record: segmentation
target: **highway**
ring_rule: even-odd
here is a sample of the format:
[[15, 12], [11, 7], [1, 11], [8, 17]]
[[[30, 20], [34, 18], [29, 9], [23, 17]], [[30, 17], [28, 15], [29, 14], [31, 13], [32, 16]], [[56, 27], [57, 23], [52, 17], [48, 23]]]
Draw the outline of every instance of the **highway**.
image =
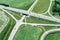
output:
[[[40, 18], [51, 21], [58, 22], [60, 23], [60, 19], [59, 18], [55, 18], [48, 16], [42, 14], [34, 13], [26, 10], [18, 9], [9, 7], [1, 6], [0, 4], [0, 8], [1, 8], [13, 11], [21, 13], [27, 14], [31, 16], [35, 16], [34, 17]], [[56, 19], [56, 20], [55, 21], [55, 19]]]

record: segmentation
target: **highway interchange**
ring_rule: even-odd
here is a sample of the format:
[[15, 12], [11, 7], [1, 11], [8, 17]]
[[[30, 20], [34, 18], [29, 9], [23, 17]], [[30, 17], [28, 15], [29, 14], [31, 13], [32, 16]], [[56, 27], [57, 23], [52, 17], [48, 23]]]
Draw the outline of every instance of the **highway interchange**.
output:
[[[58, 22], [60, 23], [60, 19], [53, 16], [53, 15], [50, 14], [50, 9], [52, 4], [52, 1], [54, 1], [54, 0], [50, 0], [50, 4], [47, 11], [45, 13], [41, 14], [31, 12], [32, 9], [34, 8], [35, 4], [39, 1], [37, 0], [32, 5], [28, 10], [16, 9], [17, 8], [5, 7], [5, 6], [0, 5], [0, 9], [7, 13], [16, 21], [16, 25], [14, 27], [8, 39], [8, 40], [13, 40], [14, 36], [15, 35], [18, 29], [22, 24], [29, 24], [29, 25], [37, 26], [40, 25], [40, 26], [60, 26], [60, 24], [37, 24], [37, 23], [26, 23], [26, 22], [23, 22], [24, 19], [25, 19], [26, 16], [24, 15], [21, 18], [22, 19], [18, 20], [15, 17], [7, 11], [5, 9], [11, 10], [16, 12], [19, 12], [20, 13], [28, 14], [29, 16], [33, 16], [38, 18], [41, 18], [47, 20]], [[60, 31], [60, 28], [57, 29], [52, 29], [44, 32], [41, 37], [40, 40], [44, 40], [45, 37], [47, 36], [49, 33], [52, 33], [52, 32], [57, 32], [57, 31]], [[48, 13], [50, 16], [42, 15]], [[50, 16], [52, 16], [50, 17]]]

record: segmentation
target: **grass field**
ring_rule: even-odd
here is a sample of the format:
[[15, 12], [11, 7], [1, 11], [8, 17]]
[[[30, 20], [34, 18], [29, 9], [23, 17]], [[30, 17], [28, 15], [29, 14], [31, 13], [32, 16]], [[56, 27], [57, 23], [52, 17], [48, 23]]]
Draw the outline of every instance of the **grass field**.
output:
[[[17, 8], [21, 9], [28, 10], [32, 4], [35, 0], [16, 0], [18, 1], [12, 0], [13, 1], [9, 0], [8, 1], [6, 0], [0, 0], [0, 4], [6, 4], [10, 6], [11, 7]], [[18, 13], [11, 11], [7, 10], [8, 12], [15, 16], [15, 18], [19, 20], [21, 17], [20, 13]]]
[[[3, 14], [8, 17], [9, 20], [9, 22], [7, 21], [6, 22], [8, 22], [8, 24], [5, 26], [5, 28], [2, 30], [2, 32], [0, 33], [0, 40], [7, 40], [8, 37], [9, 37], [9, 35], [16, 22], [15, 22], [16, 21], [11, 18], [10, 16], [4, 12], [4, 13], [2, 13]], [[5, 21], [5, 19], [7, 20], [7, 18], [4, 18], [4, 21]], [[2, 28], [4, 27], [4, 26]], [[0, 14], [1, 14], [1, 13]], [[3, 17], [3, 16], [2, 16]], [[2, 18], [1, 18], [2, 19]]]
[[0, 10], [0, 29], [2, 26], [3, 24], [3, 26], [7, 24], [9, 19], [5, 14], [4, 16], [4, 12]]
[[13, 15], [16, 19], [20, 20], [22, 16], [20, 13], [15, 12], [8, 10], [7, 10], [9, 13]]
[[[52, 12], [52, 8], [55, 2], [52, 2], [52, 6], [51, 7], [50, 12], [53, 16], [57, 18], [60, 18], [59, 13], [55, 12]], [[59, 9], [60, 4], [58, 7]], [[54, 14], [55, 15], [53, 15], [53, 14]]]
[[[45, 38], [45, 40], [60, 40], [60, 32], [55, 32], [48, 34]], [[43, 27], [45, 29], [45, 31], [57, 28], [60, 28], [60, 26], [54, 26], [56, 27], [52, 26], [47, 26]]]
[[51, 33], [46, 36], [45, 40], [60, 40], [60, 32], [53, 32], [55, 33]]
[[[35, 26], [27, 25], [24, 25], [20, 26], [20, 27], [14, 37], [13, 40], [39, 40], [43, 32], [48, 30], [56, 28], [60, 28], [60, 27], [56, 26], [57, 27], [51, 26]], [[6, 24], [7, 20], [9, 20], [8, 24], [7, 24], [0, 34], [0, 40], [7, 40], [13, 28], [16, 23], [14, 19], [10, 16], [4, 12], [6, 14], [3, 14], [2, 10], [0, 13], [0, 28], [1, 30], [1, 26], [4, 24]], [[9, 5], [11, 7], [17, 8], [21, 9], [28, 10], [29, 8], [35, 0], [16, 0], [18, 1], [14, 0], [7, 0], [9, 1], [5, 0], [0, 0], [0, 4], [4, 3], [5, 4]], [[38, 13], [42, 13], [46, 11], [47, 11], [48, 8], [50, 3], [50, 0], [39, 0], [35, 7], [34, 7], [32, 11]], [[36, 23], [49, 24], [60, 24], [60, 23], [50, 21], [38, 18], [37, 18], [30, 16], [31, 17], [27, 17], [26, 20], [27, 23]], [[54, 40], [52, 39], [56, 40], [60, 40], [59, 36], [60, 38], [60, 32], [56, 32], [58, 33], [53, 33], [48, 35], [45, 39], [46, 40]], [[17, 19], [20, 19], [21, 17], [22, 16], [18, 13], [12, 11], [6, 10], [13, 15], [15, 15], [13, 16]], [[48, 14], [47, 13], [47, 15], [48, 15]], [[4, 16], [4, 17], [3, 18], [3, 16]], [[1, 19], [1, 17], [2, 17], [2, 18]], [[25, 20], [24, 21], [25, 23]], [[4, 27], [4, 26], [3, 25], [3, 27]]]
[[3, 11], [0, 10], [0, 32], [3, 30], [8, 23], [9, 22], [9, 18], [5, 15]]
[[[16, 35], [15, 35], [13, 40], [39, 40], [43, 32], [48, 30], [56, 28], [60, 28], [60, 27], [56, 26], [57, 27], [51, 26], [35, 26], [27, 25], [24, 25], [20, 26], [20, 27], [17, 32]], [[56, 34], [57, 36], [58, 34], [59, 33]], [[55, 35], [53, 36], [57, 37]], [[48, 40], [48, 39], [47, 38], [47, 40]], [[53, 40], [53, 39], [52, 38], [52, 40]], [[59, 35], [60, 35], [60, 34], [59, 34]]]
[[41, 28], [32, 26], [30, 25], [25, 25], [27, 26], [23, 25], [18, 29], [18, 30], [13, 40], [39, 40], [39, 38], [43, 31]]
[[35, 0], [7, 0], [9, 1], [5, 0], [0, 0], [0, 4], [6, 4], [10, 6], [11, 7], [22, 9], [26, 9], [24, 10], [28, 9]]
[[[24, 22], [31, 23], [37, 23], [48, 24], [60, 24], [60, 23], [50, 21], [38, 18], [34, 17], [30, 16], [32, 17], [26, 17], [24, 21]], [[27, 19], [28, 19], [28, 20], [27, 21]], [[25, 20], [26, 20], [26, 21], [25, 22]]]
[[43, 13], [47, 11], [50, 3], [50, 0], [39, 0], [37, 4], [35, 6], [32, 11], [38, 13]]
[[[14, 7], [15, 8], [25, 9], [25, 10], [29, 9], [30, 6], [31, 6], [32, 3], [34, 2], [34, 0], [22, 0], [20, 1], [20, 0], [17, 0], [17, 1], [13, 0], [11, 1], [11, 0], [8, 0], [8, 1], [7, 0], [0, 0], [0, 4], [6, 4], [9, 5], [10, 7]], [[6, 15], [9, 18], [9, 21], [5, 28], [3, 29], [3, 31], [0, 33], [0, 40], [7, 40], [10, 34], [10, 33], [12, 30], [16, 22], [15, 21], [14, 19], [12, 19], [12, 17], [7, 14]], [[16, 19], [20, 19], [21, 18], [21, 15], [18, 13], [7, 10], [10, 13], [16, 17]], [[2, 23], [0, 23], [1, 26]], [[6, 22], [5, 20], [4, 20]], [[22, 4], [22, 5], [21, 5]], [[5, 19], [5, 18], [4, 19]], [[2, 22], [2, 21], [1, 21]]]

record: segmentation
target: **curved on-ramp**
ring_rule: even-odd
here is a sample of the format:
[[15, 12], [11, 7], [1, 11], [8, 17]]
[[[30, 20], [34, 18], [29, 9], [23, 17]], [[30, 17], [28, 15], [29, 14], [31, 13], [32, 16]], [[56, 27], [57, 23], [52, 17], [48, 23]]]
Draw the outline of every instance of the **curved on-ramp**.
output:
[[54, 32], [60, 31], [60, 28], [56, 28], [58, 29], [52, 29], [47, 31], [43, 33], [40, 39], [40, 40], [44, 40], [47, 35]]

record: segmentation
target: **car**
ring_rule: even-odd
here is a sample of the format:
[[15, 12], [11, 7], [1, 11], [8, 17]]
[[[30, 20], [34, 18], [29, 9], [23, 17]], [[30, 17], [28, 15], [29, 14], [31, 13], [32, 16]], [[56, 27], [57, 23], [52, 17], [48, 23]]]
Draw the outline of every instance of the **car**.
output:
[[28, 14], [24, 14], [24, 12], [22, 15], [28, 16]]

